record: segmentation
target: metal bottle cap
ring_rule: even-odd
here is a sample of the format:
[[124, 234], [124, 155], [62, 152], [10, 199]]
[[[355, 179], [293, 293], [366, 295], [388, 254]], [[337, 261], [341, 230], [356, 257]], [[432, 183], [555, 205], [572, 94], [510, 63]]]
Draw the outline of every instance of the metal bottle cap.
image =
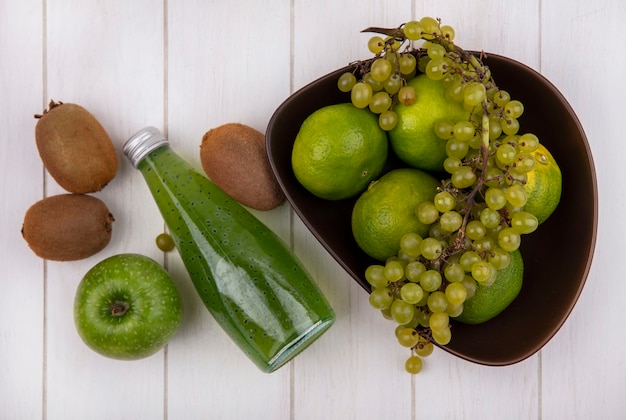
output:
[[168, 145], [168, 141], [162, 133], [156, 127], [146, 127], [136, 133], [127, 140], [123, 147], [123, 151], [136, 169], [137, 167], [144, 157], [152, 151], [164, 145]]

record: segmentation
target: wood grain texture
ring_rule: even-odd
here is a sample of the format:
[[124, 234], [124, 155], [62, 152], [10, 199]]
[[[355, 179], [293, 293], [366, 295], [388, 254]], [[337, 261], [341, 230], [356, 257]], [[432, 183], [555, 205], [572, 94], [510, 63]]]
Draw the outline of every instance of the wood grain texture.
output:
[[[0, 275], [6, 298], [0, 306], [0, 417], [10, 419], [342, 419], [526, 419], [547, 420], [599, 418], [620, 419], [626, 411], [626, 332], [621, 324], [626, 271], [620, 261], [624, 243], [626, 196], [622, 177], [625, 148], [621, 133], [626, 85], [620, 81], [626, 61], [619, 48], [626, 8], [620, 0], [585, 1], [571, 0], [504, 2], [493, 0], [436, 1], [332, 0], [284, 0], [223, 2], [154, 0], [118, 1], [78, 0], [1, 0], [0, 5], [0, 159], [2, 207], [0, 252], [3, 257]], [[493, 368], [470, 364], [437, 349], [421, 374], [413, 378], [402, 371], [407, 352], [395, 343], [392, 324], [369, 307], [366, 294], [333, 260], [286, 204], [269, 212], [253, 211], [293, 248], [328, 297], [337, 313], [336, 325], [296, 359], [274, 374], [263, 374], [248, 361], [213, 320], [197, 296], [176, 253], [161, 254], [153, 240], [165, 227], [142, 178], [121, 153], [123, 142], [142, 126], [153, 125], [167, 133], [173, 148], [200, 169], [199, 148], [203, 133], [226, 122], [241, 122], [263, 132], [275, 109], [294, 91], [326, 73], [365, 56], [367, 36], [358, 32], [368, 26], [393, 26], [424, 15], [439, 17], [456, 28], [458, 43], [464, 47], [505, 55], [523, 62], [547, 76], [569, 100], [585, 128], [594, 155], [600, 193], [600, 222], [594, 263], [585, 290], [567, 323], [539, 354], [512, 366]], [[44, 262], [35, 257], [21, 237], [20, 228], [26, 208], [41, 198], [64, 192], [44, 171], [35, 149], [33, 114], [41, 112], [50, 99], [79, 103], [96, 116], [112, 138], [120, 157], [119, 175], [98, 195], [116, 217], [111, 244], [95, 257], [69, 263]], [[138, 362], [119, 362], [103, 358], [84, 346], [73, 326], [72, 305], [75, 289], [85, 272], [105, 256], [135, 251], [153, 258], [167, 266], [184, 298], [185, 316], [181, 330], [162, 352]]]

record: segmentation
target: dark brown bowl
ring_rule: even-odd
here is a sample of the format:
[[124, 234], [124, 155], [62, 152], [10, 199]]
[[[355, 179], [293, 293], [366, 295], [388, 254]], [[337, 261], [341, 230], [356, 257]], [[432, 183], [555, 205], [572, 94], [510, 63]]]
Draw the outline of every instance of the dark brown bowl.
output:
[[[511, 59], [490, 53], [484, 62], [489, 66], [499, 87], [510, 92], [513, 98], [521, 100], [526, 107], [521, 120], [522, 132], [535, 132], [557, 160], [563, 175], [563, 188], [561, 201], [555, 213], [532, 234], [523, 237], [521, 250], [525, 265], [523, 288], [516, 300], [496, 318], [479, 325], [453, 324], [453, 339], [443, 349], [466, 360], [492, 366], [508, 365], [524, 360], [542, 348], [556, 333], [570, 314], [583, 288], [592, 262], [597, 230], [597, 183], [592, 156], [583, 128], [568, 102], [548, 80], [532, 69]], [[271, 165], [290, 204], [316, 238], [365, 291], [371, 291], [363, 275], [367, 266], [376, 262], [359, 249], [351, 234], [351, 211], [356, 198], [342, 201], [327, 201], [313, 196], [298, 183], [291, 168], [291, 149], [304, 118], [323, 106], [349, 101], [349, 96], [336, 88], [337, 77], [350, 67], [346, 67], [320, 78], [290, 96], [274, 113], [267, 128], [266, 141]], [[387, 170], [400, 166], [397, 160], [390, 159]]]

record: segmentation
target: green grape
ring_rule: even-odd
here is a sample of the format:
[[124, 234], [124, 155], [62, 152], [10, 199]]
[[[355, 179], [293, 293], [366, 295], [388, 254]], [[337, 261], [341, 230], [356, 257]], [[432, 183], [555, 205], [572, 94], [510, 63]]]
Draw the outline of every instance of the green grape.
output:
[[517, 173], [524, 174], [533, 170], [536, 165], [536, 161], [533, 155], [529, 153], [522, 153], [518, 154], [514, 164], [514, 168]]
[[439, 257], [443, 251], [443, 247], [437, 239], [429, 237], [430, 238], [424, 238], [420, 243], [421, 255], [428, 260], [433, 260]]
[[410, 232], [405, 234], [401, 237], [400, 244], [400, 249], [410, 256], [416, 258], [421, 255], [420, 246], [420, 242], [422, 241], [422, 237], [416, 233]]
[[496, 241], [492, 238], [490, 236], [486, 236], [479, 239], [473, 241], [473, 246], [476, 251], [480, 253], [490, 251], [496, 247]]
[[465, 88], [463, 92], [464, 97], [463, 99], [465, 105], [472, 107], [480, 105], [486, 97], [486, 89], [483, 83], [475, 82], [470, 82]]
[[453, 41], [455, 37], [455, 32], [454, 28], [449, 25], [442, 25], [441, 28], [442, 35], [450, 41]]
[[345, 92], [350, 92], [354, 86], [356, 84], [357, 80], [354, 74], [350, 72], [345, 72], [339, 77], [338, 82], [338, 87], [340, 91]]
[[449, 173], [452, 174], [458, 171], [463, 165], [461, 159], [454, 157], [449, 157], [444, 160], [444, 170]]
[[445, 296], [450, 306], [458, 306], [464, 303], [467, 298], [467, 291], [465, 287], [460, 281], [456, 283], [451, 283], [446, 287], [445, 292]]
[[429, 61], [426, 66], [425, 73], [429, 79], [434, 80], [439, 80], [443, 79], [447, 71], [448, 65], [446, 61], [442, 58], [436, 58]]
[[435, 239], [440, 240], [449, 235], [449, 232], [445, 231], [441, 226], [438, 220], [437, 222], [436, 222], [429, 226], [428, 236]]
[[422, 359], [419, 357], [414, 355], [408, 358], [405, 363], [405, 369], [408, 373], [413, 374], [417, 374], [422, 370], [423, 364]]
[[400, 73], [407, 75], [411, 74], [416, 68], [417, 63], [416, 59], [414, 55], [409, 53], [406, 53], [401, 55], [398, 62]]
[[409, 323], [413, 319], [415, 312], [415, 306], [405, 302], [397, 299], [393, 301], [390, 307], [391, 311], [391, 315], [394, 321], [399, 324], [402, 325]]
[[434, 349], [434, 345], [430, 342], [421, 342], [420, 340], [414, 348], [415, 354], [421, 357], [427, 357], [431, 355], [433, 353]]
[[427, 40], [434, 39], [434, 35], [441, 34], [441, 30], [439, 26], [439, 22], [435, 19], [431, 17], [424, 17], [420, 19], [420, 23], [422, 28], [422, 37]]
[[158, 235], [157, 236], [155, 240], [157, 246], [160, 250], [164, 252], [168, 252], [172, 251], [175, 247], [175, 244], [173, 238], [167, 233], [162, 233]]
[[398, 117], [397, 113], [391, 110], [388, 110], [381, 113], [379, 117], [379, 124], [380, 128], [386, 131], [390, 131], [396, 126], [398, 121]]
[[476, 129], [474, 125], [469, 121], [458, 121], [453, 127], [454, 137], [461, 141], [468, 141], [474, 137], [476, 133]]
[[430, 269], [424, 272], [420, 277], [420, 284], [423, 290], [428, 293], [436, 291], [440, 287], [442, 283], [442, 279], [441, 275], [438, 271]]
[[488, 228], [487, 231], [487, 236], [492, 238], [496, 240], [497, 242], [498, 236], [498, 235], [500, 232], [505, 226], [506, 225], [500, 224], [494, 228]]
[[369, 107], [370, 111], [376, 114], [380, 114], [390, 108], [392, 103], [392, 100], [388, 93], [384, 92], [376, 92], [372, 97], [369, 103]]
[[504, 116], [508, 118], [513, 118], [517, 119], [523, 114], [524, 108], [523, 104], [517, 100], [511, 100], [504, 105], [503, 110]]
[[484, 176], [484, 182], [487, 187], [499, 187], [503, 186], [505, 182], [504, 180], [505, 176], [501, 169], [497, 167], [492, 166], [488, 166]]
[[433, 338], [438, 344], [443, 345], [447, 345], [451, 340], [451, 331], [449, 327], [448, 327], [438, 331], [432, 331], [432, 336]]
[[369, 298], [370, 305], [376, 309], [383, 310], [389, 308], [394, 300], [390, 289], [386, 288], [378, 288], [373, 290], [370, 295]]
[[512, 99], [510, 95], [507, 91], [503, 90], [497, 90], [499, 91], [495, 94], [493, 99], [495, 104], [496, 105], [501, 108]]
[[372, 63], [370, 69], [371, 76], [375, 81], [383, 83], [391, 74], [393, 69], [390, 61], [385, 58], [378, 58]]
[[397, 257], [396, 257], [398, 262], [400, 262], [403, 266], [404, 268], [410, 262], [415, 261], [416, 257], [414, 257], [409, 255], [401, 249], [398, 252]]
[[380, 311], [381, 315], [386, 319], [388, 320], [392, 320], [392, 318], [390, 314], [390, 308], [386, 308], [381, 310]]
[[429, 43], [427, 50], [427, 54], [431, 59], [442, 58], [444, 57], [446, 53], [446, 49], [442, 45], [434, 43]]
[[501, 230], [498, 234], [498, 243], [501, 248], [508, 252], [512, 252], [518, 249], [521, 243], [521, 238], [519, 233], [514, 228], [508, 227]]
[[512, 185], [505, 190], [505, 195], [507, 200], [512, 206], [517, 207], [522, 207], [526, 204], [527, 200], [526, 190], [520, 184]]
[[491, 251], [487, 254], [488, 256], [488, 261], [497, 269], [495, 270], [500, 270], [504, 269], [510, 265], [511, 259], [511, 254], [501, 248], [497, 247]]
[[451, 139], [454, 135], [454, 123], [451, 121], [446, 119], [442, 119], [435, 122], [434, 126], [434, 130], [437, 137], [443, 140], [447, 140]]
[[460, 256], [459, 263], [466, 272], [471, 272], [473, 265], [477, 262], [483, 260], [478, 253], [474, 251], [466, 251]]
[[453, 210], [456, 206], [457, 202], [453, 195], [447, 191], [441, 191], [436, 194], [433, 200], [433, 205], [434, 203], [436, 209], [441, 213]]
[[396, 260], [391, 260], [386, 263], [383, 269], [383, 274], [387, 281], [391, 283], [391, 282], [395, 282], [401, 280], [404, 276], [404, 268], [400, 262]]
[[460, 159], [464, 158], [467, 154], [469, 150], [469, 145], [467, 141], [463, 141], [456, 138], [452, 138], [447, 141], [446, 146], [446, 154], [450, 157], [455, 157]]
[[490, 140], [495, 140], [501, 136], [502, 132], [502, 127], [501, 122], [499, 117], [495, 116], [490, 116], [489, 119], [489, 136]]
[[506, 196], [503, 190], [495, 187], [491, 187], [486, 190], [485, 195], [485, 202], [489, 208], [495, 210], [499, 210], [503, 208], [507, 203]]
[[404, 86], [399, 89], [397, 95], [398, 101], [404, 105], [409, 106], [416, 102], [416, 94], [414, 88], [411, 86]]
[[368, 106], [373, 94], [372, 88], [369, 84], [362, 82], [357, 82], [352, 89], [351, 94], [351, 101], [354, 106], [358, 108], [364, 108]]
[[480, 135], [479, 134], [475, 134], [468, 142], [468, 143], [471, 149], [477, 150], [481, 148], [482, 146], [482, 139]]
[[530, 153], [536, 150], [539, 144], [539, 140], [537, 136], [531, 133], [524, 133], [518, 140], [518, 147], [520, 151], [526, 153]]
[[501, 124], [503, 133], [510, 136], [515, 134], [519, 131], [520, 127], [519, 121], [515, 118], [505, 118], [501, 119]]
[[528, 234], [534, 232], [537, 228], [539, 224], [537, 217], [530, 213], [525, 211], [521, 211], [515, 213], [511, 219], [511, 227], [516, 231], [521, 234]]
[[403, 28], [403, 32], [407, 39], [412, 40], [417, 40], [421, 39], [422, 35], [422, 26], [420, 22], [416, 21], [410, 21], [405, 24]]
[[385, 43], [382, 37], [378, 36], [374, 36], [369, 39], [368, 44], [368, 50], [374, 54], [378, 54], [382, 52], [384, 48], [385, 44]]
[[474, 279], [480, 284], [482, 284], [486, 282], [493, 276], [496, 270], [490, 262], [481, 260], [474, 263], [471, 270], [471, 274]]
[[383, 83], [383, 89], [391, 95], [395, 95], [399, 90], [402, 86], [402, 77], [398, 74], [391, 74]]
[[384, 39], [388, 49], [389, 50], [396, 52], [400, 47], [402, 43], [399, 39], [395, 38], [392, 38], [392, 36], [386, 36]]
[[398, 326], [400, 327], [396, 330], [396, 337], [400, 345], [410, 348], [418, 344], [419, 340], [419, 335], [415, 329], [402, 326]]
[[483, 223], [479, 220], [473, 220], [467, 223], [466, 230], [466, 236], [471, 240], [477, 240], [483, 238], [486, 234], [487, 229]]
[[506, 143], [499, 146], [496, 150], [496, 159], [504, 165], [509, 165], [513, 163], [517, 155], [517, 151], [515, 147], [507, 143]]
[[467, 296], [466, 300], [467, 300], [474, 296], [475, 292], [477, 288], [477, 284], [475, 280], [470, 276], [468, 275], [467, 274], [462, 282], [467, 291]]
[[[429, 321], [429, 325], [434, 334], [435, 331], [441, 331], [449, 327], [449, 315], [443, 311], [433, 311]], [[445, 296], [443, 298], [445, 301]], [[447, 307], [447, 302], [446, 305]]]
[[451, 174], [451, 179], [452, 185], [456, 187], [461, 189], [470, 187], [477, 179], [476, 175], [471, 167], [467, 166], [462, 166], [457, 170]]
[[377, 92], [383, 90], [383, 83], [378, 81], [374, 80], [371, 74], [371, 72], [368, 72], [363, 75], [362, 81], [371, 87], [372, 91], [373, 92]]
[[448, 305], [448, 307], [446, 310], [446, 312], [449, 316], [450, 317], [454, 318], [460, 316], [464, 309], [464, 304], [462, 303], [458, 305]]
[[501, 219], [500, 215], [497, 210], [490, 208], [484, 208], [480, 213], [480, 221], [486, 228], [491, 229], [495, 228], [500, 225]]
[[424, 201], [418, 204], [415, 209], [415, 213], [418, 219], [421, 223], [429, 225], [435, 222], [439, 217], [439, 212], [433, 202]]
[[447, 280], [452, 283], [458, 283], [462, 281], [465, 276], [465, 271], [460, 263], [456, 262], [446, 266], [444, 269], [444, 275]]
[[447, 211], [441, 214], [440, 219], [440, 224], [442, 228], [446, 231], [451, 233], [456, 231], [461, 227], [463, 220], [463, 216], [456, 211], [452, 210], [451, 211]]
[[417, 261], [412, 261], [406, 265], [405, 270], [405, 275], [409, 281], [414, 283], [418, 283], [422, 274], [427, 270], [425, 265], [421, 262]]
[[451, 86], [458, 80], [460, 76], [457, 74], [452, 72], [448, 72], [441, 80], [440, 82], [443, 87], [447, 89]]
[[378, 264], [374, 264], [367, 267], [365, 274], [365, 278], [368, 283], [372, 286], [376, 288], [382, 288], [388, 286], [388, 281], [384, 275], [384, 267]]
[[462, 79], [458, 78], [446, 89], [446, 96], [454, 102], [462, 102], [464, 98], [464, 85]]
[[392, 48], [388, 48], [384, 56], [385, 59], [388, 60], [391, 65], [391, 73], [398, 71], [399, 65], [399, 59], [397, 51], [398, 48], [394, 47]]
[[434, 314], [438, 312], [443, 312], [447, 309], [448, 305], [448, 301], [446, 297], [444, 292], [438, 290], [431, 293], [427, 300], [427, 307], [432, 313], [428, 324], [432, 324], [432, 319]]
[[400, 290], [400, 295], [403, 301], [414, 305], [421, 301], [424, 295], [424, 292], [421, 286], [415, 283], [405, 283]]

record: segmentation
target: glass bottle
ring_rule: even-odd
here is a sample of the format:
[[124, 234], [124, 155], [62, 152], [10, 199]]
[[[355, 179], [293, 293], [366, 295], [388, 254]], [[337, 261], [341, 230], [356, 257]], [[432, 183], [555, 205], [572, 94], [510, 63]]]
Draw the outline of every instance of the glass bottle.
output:
[[236, 343], [261, 370], [272, 373], [307, 347], [334, 323], [335, 315], [327, 300], [300, 262], [279, 237], [245, 208], [225, 193], [171, 149], [167, 140], [156, 128], [147, 127], [134, 134], [124, 145], [124, 153], [142, 174], [158, 206], [196, 290], [213, 317]]

